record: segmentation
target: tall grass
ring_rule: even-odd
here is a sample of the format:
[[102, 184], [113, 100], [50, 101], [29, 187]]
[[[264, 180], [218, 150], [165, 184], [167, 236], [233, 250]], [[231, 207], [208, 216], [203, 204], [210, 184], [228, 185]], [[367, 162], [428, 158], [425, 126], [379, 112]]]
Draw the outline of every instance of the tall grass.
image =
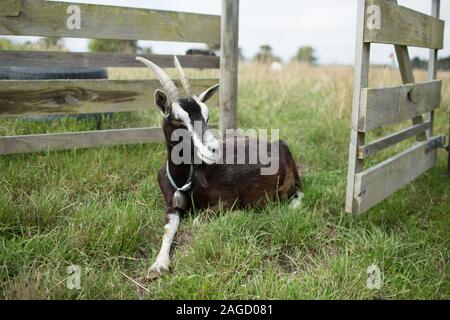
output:
[[[293, 210], [283, 203], [273, 203], [263, 209], [219, 213], [198, 212], [183, 219], [175, 240], [172, 272], [149, 284], [142, 278], [158, 251], [163, 228], [163, 202], [156, 181], [156, 173], [166, 157], [163, 145], [121, 146], [1, 157], [0, 228], [0, 296], [5, 299], [124, 299], [198, 298], [211, 299], [247, 298], [292, 299], [312, 298], [327, 299], [426, 299], [446, 299], [450, 290], [449, 276], [450, 188], [444, 152], [440, 152], [437, 166], [361, 217], [355, 219], [343, 211], [345, 192], [353, 77], [352, 67], [313, 67], [293, 63], [276, 73], [261, 65], [241, 65], [239, 75], [239, 126], [243, 128], [279, 128], [283, 139], [288, 142], [301, 169], [306, 192], [302, 209]], [[49, 124], [4, 118], [0, 123], [0, 135], [83, 130], [95, 129], [95, 123], [65, 119]], [[160, 120], [156, 111], [119, 115], [104, 120], [105, 129], [157, 124]], [[449, 125], [450, 73], [442, 73], [443, 85], [442, 107], [436, 112], [435, 133], [447, 133]], [[400, 84], [398, 70], [374, 69], [370, 73], [371, 86]], [[377, 291], [366, 288], [367, 267], [375, 263], [383, 273], [383, 287]], [[82, 267], [81, 290], [69, 290], [66, 285], [67, 267], [73, 263]], [[110, 77], [117, 79], [150, 77], [145, 69], [110, 70]], [[410, 140], [375, 157], [370, 163], [378, 162], [411, 144]], [[369, 140], [410, 124], [406, 122], [371, 134]], [[216, 71], [192, 72], [192, 76], [207, 77], [218, 76]], [[131, 277], [146, 287], [148, 291], [136, 287], [127, 277]], [[218, 109], [212, 108], [213, 121], [218, 119]], [[426, 73], [418, 72], [416, 78], [426, 80]]]

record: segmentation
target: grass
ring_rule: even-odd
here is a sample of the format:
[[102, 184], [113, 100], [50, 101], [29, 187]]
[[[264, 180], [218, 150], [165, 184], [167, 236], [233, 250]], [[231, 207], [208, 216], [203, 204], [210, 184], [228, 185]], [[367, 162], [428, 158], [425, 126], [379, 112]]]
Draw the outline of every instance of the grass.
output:
[[[90, 150], [75, 150], [24, 155], [4, 156], [0, 158], [0, 297], [4, 299], [360, 299], [448, 299], [450, 290], [449, 272], [450, 196], [449, 176], [446, 172], [446, 152], [440, 152], [437, 166], [362, 216], [355, 218], [343, 212], [346, 183], [347, 155], [352, 93], [352, 67], [312, 67], [292, 65], [277, 74], [263, 66], [245, 65], [239, 69], [239, 126], [243, 128], [280, 128], [282, 138], [288, 142], [301, 169], [305, 192], [302, 209], [292, 210], [284, 203], [271, 203], [264, 209], [220, 213], [215, 215], [199, 212], [182, 220], [173, 251], [172, 272], [153, 282], [147, 283], [141, 279], [157, 254], [163, 230], [163, 201], [156, 182], [156, 173], [166, 157], [163, 145], [145, 145], [106, 147]], [[48, 124], [3, 118], [0, 123], [0, 135], [69, 131], [95, 129], [95, 123], [67, 119]], [[160, 120], [156, 111], [146, 113], [120, 114], [104, 121], [105, 129], [157, 124]], [[450, 94], [450, 73], [439, 74], [444, 81], [442, 106], [436, 113], [435, 133], [448, 133]], [[373, 69], [371, 73], [371, 86], [401, 83], [397, 72], [386, 69]], [[366, 288], [367, 268], [375, 263], [383, 273], [383, 287], [377, 291]], [[82, 267], [81, 290], [70, 290], [66, 287], [67, 267], [73, 263]], [[146, 71], [111, 70], [113, 78], [140, 78], [149, 76]], [[370, 163], [378, 162], [412, 144], [410, 140], [375, 157]], [[368, 137], [373, 139], [409, 124], [405, 122], [395, 127], [376, 131]], [[149, 292], [138, 288], [126, 276], [144, 284]], [[426, 79], [425, 73], [417, 72], [417, 79]], [[212, 118], [218, 120], [218, 111], [214, 109]]]

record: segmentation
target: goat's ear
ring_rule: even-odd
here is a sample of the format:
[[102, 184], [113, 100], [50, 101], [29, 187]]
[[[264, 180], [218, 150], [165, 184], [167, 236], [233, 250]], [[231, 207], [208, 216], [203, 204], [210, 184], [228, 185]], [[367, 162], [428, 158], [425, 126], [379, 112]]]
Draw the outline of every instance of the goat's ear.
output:
[[204, 103], [212, 97], [216, 92], [219, 88], [219, 84], [216, 84], [205, 91], [203, 92], [198, 96], [201, 102], [202, 101]]
[[155, 92], [154, 97], [155, 103], [158, 107], [163, 115], [165, 115], [168, 111], [168, 99], [166, 93], [158, 89]]

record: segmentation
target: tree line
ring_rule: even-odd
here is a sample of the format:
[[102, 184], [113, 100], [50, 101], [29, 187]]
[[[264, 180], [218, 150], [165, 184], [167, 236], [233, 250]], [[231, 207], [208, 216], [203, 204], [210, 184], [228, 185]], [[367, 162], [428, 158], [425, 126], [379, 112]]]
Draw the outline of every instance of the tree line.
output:
[[[138, 42], [133, 40], [120, 40], [98, 39], [94, 39], [89, 41], [88, 47], [90, 52], [115, 52], [130, 53], [151, 54], [152, 51], [151, 47], [142, 47], [138, 46]], [[15, 43], [8, 39], [0, 39], [0, 50], [16, 50], [39, 51], [47, 50], [48, 51], [71, 51], [65, 47], [63, 39], [57, 38], [41, 38], [36, 42], [29, 41], [22, 43]]]
[[[92, 52], [118, 52], [127, 53], [152, 54], [152, 47], [140, 47], [137, 40], [120, 40], [98, 39], [94, 39], [89, 41], [88, 49]], [[50, 51], [69, 51], [64, 45], [63, 39], [55, 38], [42, 38], [35, 42], [28, 41], [24, 43], [20, 44], [15, 43], [8, 39], [0, 39], [0, 50], [24, 50], [31, 51], [36, 50], [41, 51], [45, 50]], [[274, 62], [282, 62], [281, 58], [275, 54], [273, 49], [268, 43], [260, 46], [259, 50], [251, 60], [255, 62], [266, 64], [270, 64]], [[314, 48], [310, 46], [301, 46], [290, 60], [312, 65], [316, 65], [318, 60], [316, 56], [316, 52]], [[414, 57], [411, 61], [413, 69], [427, 69], [428, 65], [428, 60]], [[450, 70], [450, 56], [438, 59], [438, 70]], [[208, 50], [216, 52], [221, 48], [217, 45], [207, 45]], [[239, 56], [241, 60], [247, 60], [243, 53], [242, 48], [239, 48]]]
[[[89, 41], [88, 47], [90, 52], [116, 52], [129, 53], [152, 54], [152, 47], [141, 47], [138, 45], [138, 41], [132, 40], [93, 39]], [[15, 43], [8, 39], [0, 39], [0, 50], [27, 50], [31, 51], [35, 50], [64, 51], [69, 51], [64, 45], [63, 39], [53, 38], [42, 38], [35, 42], [28, 41], [21, 44]], [[269, 45], [261, 45], [258, 53], [251, 59], [256, 62], [263, 63], [281, 62], [281, 58], [275, 55], [271, 46]], [[299, 49], [296, 55], [293, 59], [294, 60], [311, 64], [315, 64], [317, 60], [315, 56], [315, 50], [311, 47], [307, 46], [299, 48]], [[220, 46], [216, 45], [207, 45], [207, 49], [214, 52], [220, 50]], [[239, 48], [239, 56], [241, 60], [247, 60], [243, 54], [242, 48]]]
[[[415, 69], [421, 69], [426, 70], [428, 67], [428, 60], [419, 58], [420, 57], [414, 57], [411, 61], [412, 67]], [[450, 70], [450, 56], [446, 57], [440, 58], [438, 60], [438, 70], [442, 70], [446, 71]]]
[[[263, 63], [269, 64], [275, 62], [281, 62], [281, 58], [275, 55], [271, 46], [266, 44], [261, 46], [260, 45], [260, 49], [252, 59], [254, 62]], [[313, 65], [314, 65], [318, 62], [315, 53], [315, 49], [310, 46], [303, 46], [298, 49], [296, 55], [290, 60]]]

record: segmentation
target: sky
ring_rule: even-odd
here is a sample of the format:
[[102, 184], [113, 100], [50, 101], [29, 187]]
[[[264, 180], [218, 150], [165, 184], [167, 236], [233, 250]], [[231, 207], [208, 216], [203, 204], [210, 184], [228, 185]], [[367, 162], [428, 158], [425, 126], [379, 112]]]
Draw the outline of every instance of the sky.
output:
[[[239, 44], [247, 58], [253, 57], [262, 44], [269, 44], [274, 49], [274, 53], [279, 56], [286, 62], [292, 58], [299, 47], [308, 45], [314, 47], [319, 64], [353, 64], [354, 58], [357, 0], [240, 0]], [[168, 10], [212, 14], [221, 14], [221, 0], [78, 0], [74, 2]], [[140, 46], [151, 46], [154, 53], [163, 54], [182, 54], [189, 48], [203, 48], [203, 44], [140, 41]], [[450, 55], [450, 0], [441, 0], [441, 19], [446, 20], [444, 44], [445, 49], [440, 51], [440, 57]], [[374, 44], [371, 53], [371, 62], [379, 64], [391, 64], [390, 54], [394, 52], [393, 46]], [[398, 0], [398, 4], [429, 14], [431, 9], [431, 0]], [[82, 52], [87, 50], [87, 39], [65, 39], [65, 45], [72, 51]], [[428, 58], [428, 50], [421, 48], [410, 48], [410, 55]], [[72, 2], [66, 0], [57, 1]]]

